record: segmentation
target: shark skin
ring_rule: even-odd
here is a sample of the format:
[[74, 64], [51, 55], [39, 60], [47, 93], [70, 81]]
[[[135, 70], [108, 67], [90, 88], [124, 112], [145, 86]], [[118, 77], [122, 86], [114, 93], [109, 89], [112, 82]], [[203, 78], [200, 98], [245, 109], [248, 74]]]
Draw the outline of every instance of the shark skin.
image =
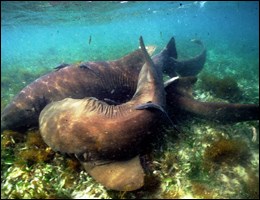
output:
[[[46, 105], [51, 102], [61, 100], [67, 97], [78, 98], [84, 98], [87, 96], [92, 96], [111, 104], [118, 104], [127, 101], [133, 95], [136, 88], [138, 74], [144, 61], [141, 51], [137, 50], [118, 60], [103, 62], [87, 62], [75, 65], [63, 64], [56, 68], [57, 70], [39, 78], [24, 88], [14, 99], [1, 113], [1, 131], [8, 129], [23, 131], [29, 128], [37, 127], [39, 114]], [[179, 72], [184, 70], [183, 75], [189, 74], [191, 70], [196, 75], [202, 68], [205, 62], [206, 51], [201, 41], [196, 40], [195, 43], [203, 46], [202, 52], [196, 57], [183, 61], [177, 60], [177, 53], [174, 38], [171, 38], [167, 46], [158, 54], [152, 57], [154, 63], [166, 73], [171, 76], [175, 75]], [[246, 114], [246, 109], [252, 107], [250, 112], [243, 118], [241, 120], [247, 121], [251, 112], [253, 116], [257, 105], [249, 106], [243, 106], [237, 105], [236, 109], [244, 109]], [[210, 105], [212, 117], [208, 117], [209, 120], [214, 120], [223, 123], [230, 121], [225, 121], [225, 118], [217, 117], [212, 116], [217, 113], [214, 109], [220, 109]], [[184, 108], [189, 109], [188, 99], [186, 99]], [[188, 66], [188, 62], [192, 64], [193, 70]], [[170, 103], [168, 107], [176, 107], [174, 104]], [[227, 105], [218, 103], [218, 107]], [[208, 116], [201, 113], [197, 116]], [[187, 67], [185, 72], [183, 65]], [[167, 98], [167, 101], [171, 102], [170, 98]], [[257, 117], [251, 117], [253, 121]], [[153, 48], [148, 49], [151, 53]], [[205, 104], [205, 106], [211, 104]]]
[[[87, 97], [94, 97], [103, 100], [107, 100], [108, 103], [116, 104], [128, 101], [133, 95], [137, 87], [138, 75], [145, 61], [140, 49], [131, 53], [120, 59], [112, 61], [88, 62], [73, 65], [63, 64], [57, 67], [55, 71], [49, 73], [39, 78], [27, 86], [20, 92], [15, 97], [4, 109], [1, 113], [1, 131], [8, 129], [19, 131], [23, 131], [33, 127], [37, 127], [39, 115], [42, 109], [51, 102], [61, 100], [68, 97], [79, 99]], [[172, 38], [165, 49], [162, 50], [155, 58], [155, 64], [158, 68], [162, 68], [165, 62], [166, 62], [173, 56], [167, 52], [171, 49], [170, 53], [176, 54], [175, 43], [174, 39]], [[154, 50], [154, 48], [148, 46], [148, 50], [151, 54]]]
[[[166, 107], [165, 96], [162, 73], [161, 69], [156, 68], [145, 48], [142, 37], [140, 37], [140, 44], [142, 52], [145, 58], [145, 62], [139, 74], [137, 88], [132, 98], [128, 101], [119, 105], [109, 105], [103, 101], [91, 97], [82, 99], [65, 98], [64, 100], [53, 102], [47, 105], [42, 111], [39, 118], [39, 122], [40, 132], [45, 143], [54, 150], [62, 153], [82, 155], [88, 159], [83, 166], [91, 160], [100, 159], [110, 160], [110, 164], [97, 165], [90, 169], [85, 167], [91, 176], [109, 189], [124, 191], [130, 191], [138, 189], [143, 186], [144, 180], [144, 173], [139, 159], [137, 157], [145, 146], [146, 139], [154, 136], [157, 132], [155, 127], [163, 124], [161, 118], [161, 114], [165, 112], [164, 109]], [[125, 172], [128, 177], [118, 175], [119, 170]], [[103, 174], [109, 171], [109, 176], [105, 177]], [[129, 154], [131, 156], [129, 160], [122, 161], [122, 159], [129, 158]]]
[[177, 115], [182, 115], [186, 113], [220, 123], [224, 124], [227, 123], [234, 123], [238, 122], [255, 120], [259, 120], [259, 105], [255, 104], [244, 104], [232, 103], [210, 102], [202, 102], [195, 99], [192, 94], [192, 87], [196, 82], [198, 78], [191, 76], [189, 77], [181, 77], [174, 81], [164, 83], [166, 94], [167, 92], [166, 99], [168, 108], [169, 116], [173, 119], [179, 116]]
[[[24, 131], [30, 128], [38, 127], [38, 118], [41, 111], [45, 106], [51, 102], [61, 100], [67, 97], [81, 99], [87, 97], [94, 97], [112, 104], [119, 104], [128, 101], [133, 95], [136, 89], [138, 79], [138, 75], [145, 61], [140, 49], [131, 53], [120, 59], [112, 61], [86, 62], [73, 65], [63, 64], [55, 68], [56, 70], [45, 75], [39, 78], [27, 86], [20, 92], [15, 97], [4, 109], [1, 113], [1, 131], [8, 129], [19, 131]], [[177, 57], [177, 52], [174, 38], [172, 37], [166, 47], [158, 54], [152, 57], [154, 64], [165, 72], [170, 76], [175, 75], [174, 71], [189, 65], [184, 63], [193, 63], [193, 67], [198, 68], [194, 71], [197, 73], [201, 70], [205, 62], [204, 53], [188, 60], [178, 62]], [[148, 52], [152, 53], [154, 51], [153, 47], [148, 47]], [[198, 66], [193, 62], [199, 62]], [[189, 66], [186, 70], [190, 70]], [[172, 62], [173, 59], [177, 62]]]
[[[238, 104], [233, 107], [227, 104], [215, 103], [199, 102], [193, 99], [192, 95], [190, 94], [191, 86], [197, 81], [192, 81], [194, 78], [189, 81], [180, 81], [186, 77], [179, 78], [179, 81], [170, 81], [165, 83], [166, 97], [168, 110], [172, 118], [176, 118], [180, 114], [186, 112], [210, 119], [211, 120], [216, 120], [220, 122], [226, 121], [225, 114], [236, 111], [240, 112], [244, 118], [231, 116], [233, 118], [230, 122], [253, 120], [259, 120], [259, 105], [243, 104]], [[121, 191], [130, 191], [140, 187], [144, 184], [143, 181], [144, 172], [140, 164], [140, 160], [138, 156], [126, 160], [119, 158], [125, 156], [124, 154], [118, 155], [111, 158], [113, 159], [118, 157], [118, 161], [109, 162], [105, 161], [106, 164], [98, 165], [94, 164], [91, 162], [86, 162], [86, 160], [96, 159], [96, 154], [90, 155], [84, 153], [78, 152], [77, 157], [83, 161], [81, 162], [84, 167], [98, 182], [102, 182], [106, 181], [107, 188], [115, 188]], [[84, 70], [88, 70], [94, 75], [99, 75], [95, 69], [85, 64], [79, 64], [81, 65], [73, 66]], [[163, 61], [165, 57], [163, 54], [159, 54], [153, 57], [153, 61], [158, 63], [167, 63], [169, 60]], [[144, 107], [145, 103], [136, 107], [136, 110], [146, 108], [152, 110], [156, 109], [159, 107], [148, 105]], [[39, 112], [42, 110], [39, 105], [46, 104], [46, 98], [40, 98], [37, 104]], [[121, 182], [115, 177], [126, 177], [126, 180], [131, 179], [131, 182]], [[220, 116], [216, 111], [223, 107], [230, 108], [232, 110], [225, 109]], [[205, 112], [201, 112], [201, 108], [196, 110], [194, 105], [201, 106], [204, 110], [208, 107], [209, 111]], [[67, 65], [58, 66], [57, 71], [72, 67]], [[112, 98], [113, 90], [107, 93], [111, 103], [115, 101]], [[108, 175], [105, 177], [97, 176], [102, 172]], [[172, 110], [179, 110], [181, 113], [172, 112]], [[125, 100], [129, 99], [130, 93], [126, 92], [128, 96]], [[131, 169], [125, 166], [131, 165]], [[117, 185], [113, 184], [117, 180]], [[174, 55], [177, 59], [177, 54]], [[134, 62], [131, 57], [131, 62]], [[159, 65], [163, 67], [163, 64]], [[117, 76], [117, 73], [113, 74]], [[133, 72], [136, 73], [135, 69]], [[163, 50], [164, 52], [167, 48]], [[169, 53], [173, 55], [175, 54]]]

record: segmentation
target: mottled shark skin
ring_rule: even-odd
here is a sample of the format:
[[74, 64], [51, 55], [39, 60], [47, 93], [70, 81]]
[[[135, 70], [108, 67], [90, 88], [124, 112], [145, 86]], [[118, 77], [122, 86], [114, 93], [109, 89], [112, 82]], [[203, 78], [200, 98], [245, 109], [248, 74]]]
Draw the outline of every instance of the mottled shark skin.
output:
[[224, 124], [227, 123], [233, 123], [245, 121], [255, 120], [259, 120], [259, 105], [253, 104], [235, 104], [231, 103], [209, 102], [202, 102], [195, 99], [192, 94], [192, 87], [197, 80], [197, 77], [182, 77], [174, 81], [164, 83], [166, 94], [167, 92], [166, 98], [168, 109], [169, 114], [171, 118], [175, 119], [178, 115], [187, 113], [203, 118]]
[[[107, 188], [115, 190], [126, 191], [136, 190], [141, 187], [144, 179], [144, 173], [140, 164], [140, 160], [132, 157], [137, 156], [145, 145], [145, 141], [157, 133], [155, 127], [162, 123], [162, 115], [166, 106], [162, 73], [161, 69], [156, 68], [147, 52], [143, 43], [142, 37], [140, 37], [140, 45], [145, 58], [145, 62], [139, 74], [137, 88], [131, 100], [119, 105], [109, 105], [103, 101], [91, 97], [82, 99], [65, 98], [64, 100], [53, 102], [47, 105], [40, 114], [39, 121], [40, 132], [44, 141], [55, 151], [71, 154], [83, 155], [88, 162], [94, 159], [116, 160], [118, 162], [109, 163], [106, 167], [110, 168], [110, 176], [105, 177], [103, 174], [108, 171], [103, 166], [107, 164], [94, 166], [91, 169], [84, 167], [93, 177]], [[134, 173], [126, 179], [125, 176], [118, 176], [118, 169], [120, 172], [123, 168], [125, 173]], [[122, 160], [129, 157], [130, 154], [131, 158], [126, 165]], [[136, 166], [139, 169], [133, 171], [132, 165]], [[101, 170], [99, 173], [95, 172], [97, 169]], [[104, 169], [106, 172], [101, 173]]]
[[141, 188], [144, 184], [144, 178], [145, 174], [143, 169], [141, 165], [139, 156], [135, 156], [135, 157], [128, 160], [115, 161], [111, 162], [101, 165], [96, 166], [88, 162], [81, 162], [81, 163], [85, 169], [93, 178], [94, 176], [96, 181], [101, 183], [105, 183], [106, 188], [110, 188], [112, 189], [114, 188], [119, 191], [130, 191]]
[[[27, 86], [20, 92], [16, 96], [9, 105], [5, 107], [1, 114], [1, 131], [8, 129], [22, 131], [32, 127], [38, 127], [38, 118], [41, 111], [48, 103], [61, 100], [68, 97], [79, 99], [87, 97], [94, 97], [101, 100], [107, 100], [108, 103], [116, 104], [128, 101], [133, 95], [137, 87], [138, 75], [145, 61], [141, 50], [139, 49], [118, 60], [112, 61], [88, 62], [72, 65], [68, 65], [64, 64], [56, 68], [57, 70], [49, 73], [39, 78]], [[172, 38], [166, 47], [159, 54], [154, 56], [154, 62], [157, 68], [165, 68], [165, 65], [169, 63], [169, 59], [176, 56], [175, 40]], [[150, 47], [148, 50], [151, 54], [154, 49]]]

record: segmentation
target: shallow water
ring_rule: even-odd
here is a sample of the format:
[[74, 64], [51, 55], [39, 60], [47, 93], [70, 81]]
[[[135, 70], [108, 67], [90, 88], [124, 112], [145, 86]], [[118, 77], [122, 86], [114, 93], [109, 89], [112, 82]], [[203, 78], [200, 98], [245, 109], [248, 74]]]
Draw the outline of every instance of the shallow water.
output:
[[[159, 2], [67, 2], [61, 1], [31, 2], [27, 1], [21, 2], [8, 2], [2, 1], [1, 7], [1, 108], [8, 104], [13, 97], [25, 86], [61, 63], [72, 63], [91, 60], [109, 60], [116, 59], [138, 48], [138, 37], [142, 35], [146, 45], [153, 45], [157, 47], [157, 51], [161, 50], [173, 35], [175, 38], [180, 58], [186, 58], [194, 55], [200, 51], [189, 41], [194, 38], [202, 40], [207, 48], [207, 60], [202, 73], [212, 74], [220, 78], [230, 76], [237, 81], [239, 87], [243, 93], [243, 97], [236, 99], [236, 103], [259, 103], [259, 2], [253, 2]], [[244, 137], [249, 141], [249, 145], [252, 151], [254, 161], [250, 160], [254, 175], [258, 177], [259, 169], [254, 162], [259, 162], [259, 150], [258, 137], [256, 144], [251, 144], [251, 127], [255, 127], [259, 133], [259, 124], [254, 123], [242, 123], [235, 126], [226, 126], [219, 131], [224, 134], [230, 131], [229, 135], [241, 137], [239, 130], [245, 130]], [[184, 150], [189, 140], [199, 140], [206, 126], [208, 136], [213, 134], [219, 127], [199, 121], [198, 123], [193, 122], [182, 125], [195, 134], [192, 138], [185, 138], [179, 141], [177, 147], [175, 143], [167, 149], [176, 152], [180, 149]], [[225, 180], [214, 180], [217, 189], [211, 197], [226, 198], [250, 198], [250, 195], [238, 194], [230, 188], [230, 193], [225, 192], [220, 186]], [[197, 86], [195, 92], [198, 98], [205, 100], [216, 100], [217, 97]], [[162, 187], [168, 187], [159, 194], [170, 194], [170, 188], [177, 184], [181, 189], [180, 182], [163, 180], [168, 178], [163, 175]], [[196, 197], [194, 187], [190, 185], [189, 189], [184, 189], [177, 197], [181, 198], [187, 196]], [[239, 187], [247, 188], [247, 183], [243, 182], [242, 175], [235, 175], [238, 184], [227, 180], [227, 184], [235, 184], [239, 191]], [[183, 175], [181, 184], [187, 183], [190, 179]], [[6, 184], [2, 189], [6, 196]], [[5, 174], [4, 179], [8, 179], [5, 171], [0, 174]], [[151, 196], [148, 191], [143, 197]], [[204, 180], [202, 174], [198, 180]], [[183, 162], [178, 165], [183, 167]], [[133, 198], [135, 194], [128, 196]], [[28, 197], [33, 199], [33, 195]], [[189, 124], [193, 125], [191, 129]]]
[[[188, 41], [193, 38], [202, 39], [209, 51], [208, 59], [213, 59], [217, 55], [226, 55], [227, 59], [231, 59], [232, 54], [246, 63], [252, 68], [253, 74], [258, 71], [259, 35], [258, 4], [254, 2], [230, 2], [226, 3], [214, 2], [126, 2], [29, 2], [2, 2], [1, 61], [3, 76], [16, 68], [34, 71], [52, 68], [63, 62], [70, 63], [89, 60], [99, 60], [116, 59], [138, 47], [138, 39], [141, 34], [147, 45], [151, 44], [157, 46], [158, 51], [164, 47], [171, 36], [175, 37], [180, 55], [192, 55], [192, 46]], [[236, 73], [243, 72], [248, 67], [241, 64], [241, 66], [231, 66]], [[214, 66], [208, 66], [209, 70], [215, 71]], [[218, 69], [220, 73], [228, 69]]]

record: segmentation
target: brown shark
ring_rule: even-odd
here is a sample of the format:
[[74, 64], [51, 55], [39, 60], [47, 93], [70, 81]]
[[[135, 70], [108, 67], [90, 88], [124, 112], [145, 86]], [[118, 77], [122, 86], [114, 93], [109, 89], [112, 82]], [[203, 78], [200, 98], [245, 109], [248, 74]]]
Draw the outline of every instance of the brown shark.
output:
[[167, 92], [166, 98], [168, 109], [167, 109], [172, 119], [176, 118], [179, 114], [183, 115], [185, 112], [203, 118], [217, 122], [226, 123], [232, 123], [244, 121], [255, 120], [259, 120], [259, 105], [253, 104], [237, 104], [214, 102], [202, 102], [197, 100], [193, 98], [192, 91], [192, 87], [197, 80], [197, 77], [182, 77], [176, 80], [164, 83], [166, 94]]
[[[61, 100], [68, 97], [79, 99], [91, 96], [103, 100], [107, 100], [108, 103], [122, 103], [128, 101], [133, 95], [137, 87], [138, 75], [145, 61], [141, 50], [137, 50], [118, 60], [112, 61], [88, 62], [72, 65], [64, 64], [56, 68], [57, 70], [49, 73], [39, 78], [27, 86], [20, 92], [16, 96], [9, 105], [7, 105], [1, 114], [1, 131], [8, 129], [17, 130], [19, 131], [38, 126], [38, 120], [41, 110], [50, 102]], [[155, 64], [158, 68], [162, 68], [165, 63], [168, 63], [168, 60], [176, 55], [175, 42], [173, 38], [172, 38], [165, 49], [155, 56]], [[150, 54], [155, 49], [149, 48]]]
[[[156, 68], [147, 52], [143, 43], [142, 37], [140, 37], [140, 46], [145, 59], [145, 63], [142, 68], [139, 74], [137, 88], [132, 98], [128, 101], [119, 105], [109, 105], [105, 102], [92, 97], [81, 99], [64, 98], [64, 100], [53, 102], [47, 105], [40, 114], [39, 121], [40, 131], [43, 139], [53, 150], [69, 154], [75, 154], [83, 158], [85, 168], [93, 177], [107, 188], [115, 190], [126, 191], [136, 190], [142, 186], [144, 181], [144, 173], [140, 164], [140, 160], [136, 157], [143, 149], [145, 141], [156, 133], [156, 126], [162, 123], [161, 115], [165, 113], [164, 109], [166, 105], [165, 100], [165, 94], [161, 69]], [[111, 163], [89, 167], [89, 162], [96, 159], [110, 161]], [[126, 161], [121, 160], [127, 158], [132, 158]], [[125, 176], [120, 176], [123, 172]]]
[[[41, 111], [48, 103], [55, 101], [61, 100], [67, 97], [76, 98], [78, 99], [90, 96], [95, 97], [108, 103], [116, 104], [128, 101], [133, 95], [136, 89], [138, 79], [138, 75], [145, 61], [143, 56], [141, 50], [137, 50], [120, 59], [114, 61], [86, 62], [73, 65], [63, 64], [57, 67], [55, 71], [47, 74], [39, 78], [24, 88], [11, 102], [1, 113], [1, 132], [6, 129], [21, 131], [25, 130], [29, 128], [38, 126], [38, 118]], [[171, 38], [166, 47], [158, 54], [152, 57], [155, 65], [171, 76], [176, 74], [175, 70], [180, 71], [181, 68], [183, 75], [185, 71], [184, 65], [190, 72], [191, 66], [195, 69], [191, 69], [196, 73], [191, 75], [196, 75], [202, 68], [205, 62], [205, 51], [193, 58], [183, 61], [178, 61], [174, 38]], [[154, 49], [151, 48], [147, 49], [152, 53]]]
[[[89, 94], [101, 95], [100, 99], [103, 99], [110, 103], [122, 103], [128, 101], [135, 92], [138, 79], [136, 73], [140, 72], [141, 66], [144, 62], [144, 58], [141, 51], [139, 50], [117, 61], [101, 62], [89, 62], [71, 66], [61, 65], [56, 71], [49, 74], [38, 79], [19, 93], [15, 101], [9, 105], [1, 115], [1, 129], [13, 128], [17, 126], [18, 130], [25, 124], [25, 128], [32, 127], [32, 122], [36, 121], [36, 126], [40, 111], [50, 102], [60, 100], [66, 97], [83, 98]], [[179, 116], [176, 110], [180, 111], [179, 115], [186, 111], [193, 114], [222, 122], [233, 122], [259, 119], [259, 106], [255, 105], [207, 103], [196, 101], [188, 92], [195, 81], [181, 81], [187, 78], [181, 78], [177, 81], [165, 83], [168, 109], [173, 119]], [[130, 147], [128, 152], [115, 155], [112, 159], [118, 158], [120, 161], [107, 163], [107, 161], [98, 162], [82, 162], [84, 166], [95, 179], [103, 184], [104, 181], [108, 188], [115, 188], [118, 190], [133, 190], [143, 185], [143, 170], [140, 166], [140, 161], [137, 156], [127, 161], [123, 161], [119, 159], [121, 157], [125, 159], [131, 155], [133, 155], [141, 149], [133, 151]], [[177, 58], [177, 53], [170, 47], [174, 40], [172, 38], [166, 48], [159, 54], [153, 57], [153, 62], [165, 70], [174, 63], [167, 58]], [[112, 78], [113, 80], [104, 85], [95, 88], [95, 83], [91, 78], [89, 83], [85, 77], [80, 75], [84, 72], [90, 73], [87, 77]], [[99, 158], [96, 154], [77, 153], [78, 158], [82, 160], [95, 160], [99, 159], [104, 160], [109, 159]], [[138, 106], [137, 109], [145, 109], [160, 110], [160, 107], [148, 103]], [[121, 78], [119, 73], [130, 72], [126, 78]], [[124, 180], [131, 180], [130, 183], [118, 178], [124, 176]], [[106, 75], [107, 70], [112, 70], [111, 75]], [[202, 51], [201, 61], [205, 55]], [[171, 69], [178, 69], [178, 65]], [[135, 84], [131, 84], [127, 81], [135, 82]], [[103, 171], [105, 175], [99, 176]], [[111, 66], [116, 66], [113, 71]], [[93, 91], [88, 88], [94, 87]], [[125, 94], [120, 97], [121, 92]], [[131, 166], [131, 171], [127, 166]], [[62, 78], [64, 78], [64, 84]], [[95, 80], [101, 80], [97, 78]], [[195, 80], [194, 78], [189, 80]]]
[[[6, 129], [18, 130], [19, 131], [38, 126], [38, 118], [41, 111], [47, 104], [53, 101], [61, 100], [67, 97], [78, 98], [83, 98], [87, 96], [92, 96], [102, 100], [106, 100], [109, 103], [116, 104], [128, 101], [136, 89], [138, 74], [141, 68], [144, 63], [144, 59], [140, 50], [138, 50], [118, 60], [103, 62], [89, 62], [73, 65], [68, 65], [64, 64], [59, 66], [56, 71], [50, 73], [39, 78], [24, 88], [1, 113], [1, 132]], [[163, 69], [168, 75], [172, 76], [178, 73], [183, 76], [188, 75], [196, 75], [202, 68], [205, 62], [206, 54], [206, 50], [201, 41], [196, 40], [192, 41], [204, 47], [202, 51], [197, 57], [186, 60], [177, 60], [177, 53], [174, 38], [171, 38], [166, 48], [152, 58], [156, 66]], [[242, 108], [245, 110], [250, 107], [237, 105], [237, 109]], [[250, 115], [244, 115], [244, 120], [250, 120]], [[225, 118], [217, 117], [220, 122], [225, 122]], [[226, 115], [224, 110], [228, 111], [228, 109], [222, 109], [222, 116]], [[171, 103], [168, 97], [169, 105], [177, 107]], [[218, 104], [218, 106], [227, 106], [227, 104]], [[251, 108], [249, 114], [256, 110]], [[179, 106], [188, 109], [186, 100], [186, 106]], [[218, 112], [212, 110], [211, 115]], [[215, 108], [219, 110], [217, 107], [210, 107], [213, 109]], [[208, 119], [214, 119], [213, 116]], [[255, 108], [256, 104], [251, 107]]]

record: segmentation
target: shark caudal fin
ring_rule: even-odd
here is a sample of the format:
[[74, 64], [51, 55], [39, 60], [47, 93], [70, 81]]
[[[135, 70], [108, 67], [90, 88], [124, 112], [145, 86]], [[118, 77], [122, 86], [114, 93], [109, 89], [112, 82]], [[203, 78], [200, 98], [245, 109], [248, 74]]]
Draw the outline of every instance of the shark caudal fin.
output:
[[190, 41], [201, 46], [202, 47], [202, 51], [196, 56], [192, 58], [184, 60], [177, 60], [173, 58], [172, 59], [176, 69], [176, 72], [181, 76], [195, 76], [202, 70], [204, 65], [206, 61], [206, 47], [205, 49], [203, 42], [200, 40], [194, 39]]

